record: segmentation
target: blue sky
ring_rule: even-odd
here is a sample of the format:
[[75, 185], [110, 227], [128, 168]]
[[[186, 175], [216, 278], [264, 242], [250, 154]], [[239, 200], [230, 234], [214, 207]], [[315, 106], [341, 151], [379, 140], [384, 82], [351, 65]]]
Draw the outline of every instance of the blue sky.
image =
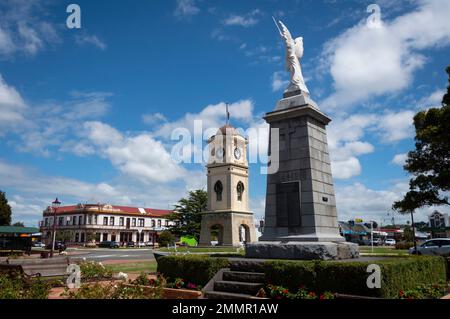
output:
[[[387, 223], [391, 204], [407, 190], [409, 177], [401, 167], [406, 153], [414, 146], [412, 120], [415, 112], [426, 107], [439, 106], [447, 81], [444, 69], [450, 62], [449, 0], [373, 1], [283, 1], [279, 0], [239, 1], [174, 0], [130, 1], [41, 1], [5, 0], [0, 5], [0, 188], [6, 192], [14, 213], [14, 220], [35, 226], [44, 208], [57, 196], [66, 204], [82, 202], [103, 202], [159, 208], [168, 208], [190, 189], [206, 186], [204, 164], [174, 163], [171, 158], [171, 150], [176, 141], [171, 140], [171, 132], [178, 127], [192, 129], [193, 119], [202, 120], [205, 128], [216, 128], [225, 122], [225, 101], [231, 104], [232, 124], [243, 129], [260, 128], [261, 140], [265, 142], [263, 114], [272, 110], [287, 84], [288, 75], [284, 70], [284, 50], [272, 20], [272, 15], [284, 22], [295, 36], [303, 36], [305, 51], [302, 61], [303, 73], [312, 97], [333, 120], [327, 129], [340, 219], [361, 217]], [[257, 216], [263, 216], [266, 176], [259, 173], [261, 163], [251, 165], [250, 191], [251, 205]], [[81, 29], [68, 29], [66, 8], [71, 2], [81, 6]], [[376, 2], [382, 11], [380, 28], [368, 28], [366, 7]], [[432, 207], [418, 212], [418, 219], [424, 220]], [[406, 219], [397, 215], [397, 222]]]

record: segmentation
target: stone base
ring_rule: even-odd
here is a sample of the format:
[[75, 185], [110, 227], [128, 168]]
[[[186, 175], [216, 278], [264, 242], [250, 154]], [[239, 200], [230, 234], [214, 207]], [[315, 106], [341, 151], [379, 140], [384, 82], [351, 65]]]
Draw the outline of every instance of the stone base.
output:
[[359, 256], [359, 247], [357, 244], [346, 242], [266, 242], [258, 242], [247, 244], [245, 250], [245, 258], [272, 259], [283, 259], [306, 260], [332, 260], [358, 258]]

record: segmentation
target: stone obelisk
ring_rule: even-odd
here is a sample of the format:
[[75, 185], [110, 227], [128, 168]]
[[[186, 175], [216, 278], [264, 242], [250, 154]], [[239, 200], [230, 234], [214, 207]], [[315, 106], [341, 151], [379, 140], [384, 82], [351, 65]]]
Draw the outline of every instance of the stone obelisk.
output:
[[[359, 257], [358, 245], [346, 242], [339, 232], [336, 205], [327, 140], [326, 127], [331, 119], [323, 113], [311, 98], [301, 75], [295, 73], [300, 70], [299, 55], [290, 56], [290, 52], [303, 52], [302, 42], [294, 41], [286, 27], [281, 23], [282, 37], [286, 40], [287, 52], [286, 62], [291, 69], [291, 83], [273, 111], [266, 114], [264, 118], [269, 125], [271, 130], [269, 145], [270, 168], [279, 168], [267, 174], [267, 182], [264, 232], [258, 243], [251, 243], [246, 246], [246, 257], [253, 258], [309, 259], [343, 259]], [[271, 154], [271, 150], [279, 150], [278, 154]], [[278, 135], [273, 133], [278, 131]]]

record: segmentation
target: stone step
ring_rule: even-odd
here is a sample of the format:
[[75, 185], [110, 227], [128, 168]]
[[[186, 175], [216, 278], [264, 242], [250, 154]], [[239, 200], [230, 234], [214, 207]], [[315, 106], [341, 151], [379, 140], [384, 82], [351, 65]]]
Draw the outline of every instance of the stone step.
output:
[[260, 299], [260, 298], [250, 295], [246, 294], [236, 293], [217, 291], [209, 291], [204, 293], [205, 297], [205, 298], [210, 299]]
[[261, 283], [265, 282], [265, 274], [263, 273], [243, 272], [241, 271], [225, 271], [223, 274], [223, 280], [226, 281], [235, 281], [244, 282], [257, 283]]
[[253, 273], [263, 273], [264, 271], [264, 264], [265, 260], [252, 259], [240, 258], [230, 258], [230, 270], [233, 271], [237, 271]]
[[263, 288], [264, 284], [262, 283], [239, 282], [235, 281], [216, 281], [214, 284], [214, 291], [228, 292], [235, 293], [241, 293], [245, 294], [256, 295], [261, 288]]

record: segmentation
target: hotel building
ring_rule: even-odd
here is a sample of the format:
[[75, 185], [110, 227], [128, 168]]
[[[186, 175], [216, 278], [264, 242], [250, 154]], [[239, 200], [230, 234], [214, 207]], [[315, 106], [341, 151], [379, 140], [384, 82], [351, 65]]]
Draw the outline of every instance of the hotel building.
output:
[[171, 224], [167, 217], [173, 211], [148, 208], [143, 208], [124, 206], [120, 206], [105, 204], [79, 204], [71, 206], [62, 206], [57, 208], [47, 207], [43, 212], [43, 219], [40, 223], [40, 226], [44, 241], [48, 243], [52, 241], [53, 220], [56, 215], [56, 234], [59, 231], [70, 231], [69, 233], [72, 238], [68, 242], [79, 243], [87, 243], [89, 238], [94, 238], [97, 243], [103, 241], [116, 241], [120, 243], [124, 243], [132, 241], [137, 243], [142, 242], [153, 242], [157, 239], [158, 234], [168, 228]]

